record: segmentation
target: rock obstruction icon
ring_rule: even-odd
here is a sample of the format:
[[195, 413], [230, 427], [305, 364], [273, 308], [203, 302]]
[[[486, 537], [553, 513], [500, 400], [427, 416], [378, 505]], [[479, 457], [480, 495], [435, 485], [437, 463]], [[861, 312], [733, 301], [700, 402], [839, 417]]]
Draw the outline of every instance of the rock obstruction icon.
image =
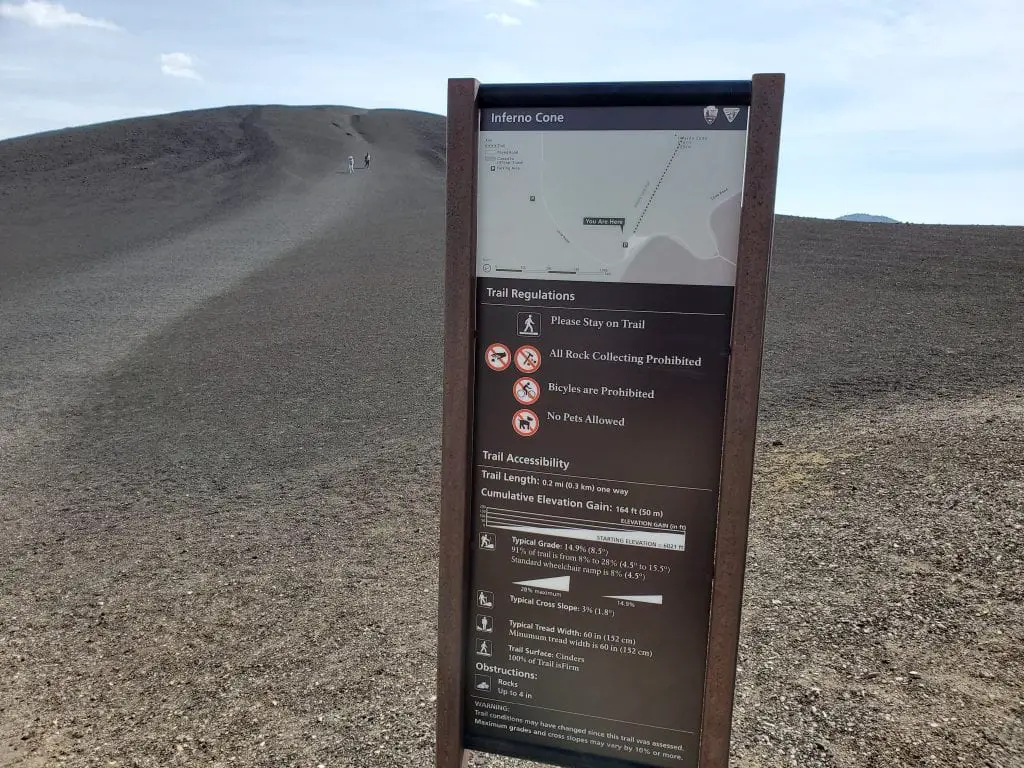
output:
[[516, 411], [513, 417], [513, 427], [515, 432], [522, 437], [530, 437], [537, 433], [539, 426], [539, 420], [537, 415], [532, 410], [526, 409], [521, 409]]

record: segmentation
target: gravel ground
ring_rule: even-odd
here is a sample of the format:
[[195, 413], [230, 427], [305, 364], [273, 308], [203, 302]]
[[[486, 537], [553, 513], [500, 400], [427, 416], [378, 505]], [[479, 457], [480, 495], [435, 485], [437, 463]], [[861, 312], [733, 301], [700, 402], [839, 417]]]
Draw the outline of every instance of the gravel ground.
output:
[[[245, 108], [0, 142], [0, 170], [23, 164], [0, 185], [0, 300], [0, 764], [4, 766], [410, 766], [431, 764], [433, 745], [443, 214], [442, 121], [411, 113], [325, 109]], [[1021, 229], [871, 225], [782, 218], [777, 231], [733, 748], [737, 767], [802, 766], [1024, 766], [1024, 417]], [[336, 174], [344, 155], [374, 152], [372, 173]], [[168, 169], [146, 182], [125, 170], [139, 153]], [[84, 171], [95, 190], [83, 199], [66, 174], [91, 158], [107, 158]], [[477, 755], [476, 766], [523, 766], [522, 762]], [[54, 205], [44, 240], [29, 226]], [[27, 145], [35, 158], [64, 157], [64, 161], [25, 166]], [[114, 234], [96, 235], [92, 222], [121, 223]], [[206, 177], [218, 200], [190, 192]], [[159, 214], [168, 199], [176, 201], [173, 223]], [[79, 213], [61, 220], [72, 195]]]

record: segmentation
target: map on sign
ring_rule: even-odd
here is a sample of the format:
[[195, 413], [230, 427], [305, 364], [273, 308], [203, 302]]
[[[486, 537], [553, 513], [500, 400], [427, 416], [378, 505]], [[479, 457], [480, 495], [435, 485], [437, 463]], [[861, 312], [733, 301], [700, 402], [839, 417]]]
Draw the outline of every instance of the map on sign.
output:
[[707, 285], [734, 285], [746, 131], [657, 130], [487, 131], [480, 132], [478, 213], [477, 274], [484, 277]]

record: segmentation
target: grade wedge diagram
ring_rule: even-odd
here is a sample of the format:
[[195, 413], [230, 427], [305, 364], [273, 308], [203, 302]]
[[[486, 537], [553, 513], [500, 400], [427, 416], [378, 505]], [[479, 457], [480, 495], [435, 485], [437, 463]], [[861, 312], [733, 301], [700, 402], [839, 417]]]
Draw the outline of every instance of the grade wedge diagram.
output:
[[514, 586], [522, 586], [555, 591], [568, 592], [570, 589], [571, 576], [561, 576], [513, 582]]
[[649, 594], [647, 595], [607, 595], [601, 596], [607, 599], [636, 603], [642, 603], [656, 605], [663, 605], [663, 595], [659, 594]]
[[485, 506], [480, 509], [483, 526], [518, 533], [549, 536], [607, 544], [615, 544], [681, 552], [686, 550], [686, 532], [684, 526], [647, 526], [640, 528], [620, 523], [544, 514], [511, 509]]

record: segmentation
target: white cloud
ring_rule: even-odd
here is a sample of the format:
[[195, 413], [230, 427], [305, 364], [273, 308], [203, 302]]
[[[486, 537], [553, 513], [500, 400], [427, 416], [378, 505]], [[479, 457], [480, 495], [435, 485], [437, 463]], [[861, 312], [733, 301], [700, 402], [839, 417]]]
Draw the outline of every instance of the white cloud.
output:
[[538, 5], [537, 0], [514, 0], [512, 1], [521, 6], [528, 7], [537, 7]]
[[161, 54], [160, 59], [162, 73], [168, 76], [199, 80], [201, 78], [195, 68], [195, 63], [192, 57], [186, 53], [178, 52]]
[[82, 14], [68, 10], [61, 4], [48, 2], [44, 0], [26, 0], [20, 4], [5, 2], [0, 4], [0, 18], [4, 18], [22, 22], [41, 28], [80, 27], [87, 27], [110, 30], [116, 30], [120, 29], [116, 24], [102, 19], [88, 17]]
[[517, 26], [522, 23], [520, 19], [516, 17], [503, 13], [497, 13], [493, 12], [488, 14], [484, 17], [488, 20], [495, 21], [504, 26]]

